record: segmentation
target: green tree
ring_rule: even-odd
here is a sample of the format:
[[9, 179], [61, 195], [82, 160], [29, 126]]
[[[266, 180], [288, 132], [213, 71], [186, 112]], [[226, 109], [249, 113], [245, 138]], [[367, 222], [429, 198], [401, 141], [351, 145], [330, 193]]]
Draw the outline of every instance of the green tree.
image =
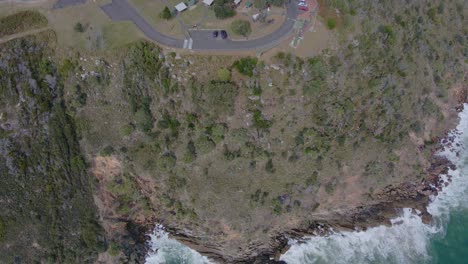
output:
[[168, 20], [172, 18], [172, 14], [169, 8], [167, 6], [161, 11], [160, 16], [160, 17], [166, 20]]
[[231, 27], [232, 31], [236, 34], [241, 35], [245, 37], [246, 37], [252, 32], [250, 22], [246, 20], [236, 20], [232, 22]]

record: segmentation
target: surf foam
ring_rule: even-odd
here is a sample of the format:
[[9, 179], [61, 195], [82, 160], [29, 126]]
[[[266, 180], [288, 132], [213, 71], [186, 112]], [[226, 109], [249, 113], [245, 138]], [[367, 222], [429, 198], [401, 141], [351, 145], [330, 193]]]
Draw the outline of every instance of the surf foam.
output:
[[149, 242], [150, 247], [151, 251], [146, 259], [145, 263], [148, 264], [208, 264], [210, 263], [207, 258], [203, 256], [194, 250], [193, 250], [174, 239], [169, 238], [169, 234], [165, 231], [163, 225], [157, 224], [153, 232], [150, 236], [151, 238]]
[[[391, 227], [381, 226], [358, 232], [344, 232], [332, 234], [328, 237], [309, 237], [306, 243], [299, 244], [295, 241], [290, 241], [291, 248], [280, 258], [290, 264], [315, 263], [427, 263], [432, 260], [429, 252], [430, 241], [436, 236], [444, 236], [449, 219], [451, 211], [467, 208], [468, 200], [468, 150], [464, 148], [468, 145], [468, 105], [465, 104], [464, 111], [459, 114], [460, 122], [456, 129], [449, 134], [455, 138], [453, 144], [438, 154], [445, 156], [458, 167], [454, 170], [449, 170], [452, 182], [440, 192], [438, 196], [434, 197], [428, 206], [428, 212], [433, 215], [434, 223], [430, 225], [424, 224], [421, 219], [409, 209], [405, 209], [400, 217], [393, 219]], [[446, 176], [442, 176], [443, 180], [448, 180]]]

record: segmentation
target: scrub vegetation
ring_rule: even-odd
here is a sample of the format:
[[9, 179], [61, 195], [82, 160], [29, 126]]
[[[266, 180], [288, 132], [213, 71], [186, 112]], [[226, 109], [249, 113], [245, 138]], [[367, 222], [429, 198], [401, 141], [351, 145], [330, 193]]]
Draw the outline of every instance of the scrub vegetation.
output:
[[13, 34], [22, 32], [28, 30], [44, 27], [48, 24], [47, 18], [37, 11], [23, 11], [4, 17], [0, 18], [0, 37]]
[[[0, 59], [0, 171], [3, 184], [0, 188], [11, 199], [0, 199], [4, 211], [0, 212], [0, 241], [15, 241], [13, 248], [24, 248], [30, 234], [38, 234], [40, 246], [20, 256], [27, 262], [51, 256], [51, 262], [70, 262], [70, 258], [93, 262], [98, 251], [128, 262], [132, 257], [133, 232], [135, 224], [155, 216], [175, 230], [189, 230], [200, 242], [215, 241], [216, 247], [229, 259], [254, 253], [250, 249], [267, 247], [273, 235], [309, 225], [318, 218], [376, 202], [381, 189], [402, 183], [419, 184], [438, 137], [452, 122], [447, 105], [453, 105], [453, 96], [463, 80], [467, 50], [466, 29], [463, 23], [466, 16], [462, 1], [441, 1], [423, 2], [354, 0], [350, 1], [324, 1], [324, 9], [337, 9], [343, 15], [326, 17], [335, 19], [337, 45], [309, 59], [282, 52], [267, 61], [251, 57], [179, 55], [167, 52], [153, 43], [140, 41], [118, 49], [113, 56], [99, 53], [87, 62], [82, 58], [90, 55], [70, 52], [65, 60], [32, 40], [20, 40], [3, 44]], [[99, 225], [94, 214], [92, 192], [101, 200], [99, 211], [104, 220]], [[98, 173], [100, 164], [97, 160], [116, 163], [114, 172]], [[1, 244], [1, 259], [13, 260], [19, 250], [8, 250]], [[213, 8], [226, 8], [226, 2], [216, 0]], [[105, 240], [100, 226], [108, 227]]]

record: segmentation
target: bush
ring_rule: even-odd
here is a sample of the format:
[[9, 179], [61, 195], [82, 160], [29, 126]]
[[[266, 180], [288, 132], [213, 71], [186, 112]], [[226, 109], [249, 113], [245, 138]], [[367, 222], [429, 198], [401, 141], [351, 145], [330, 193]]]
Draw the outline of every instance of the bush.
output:
[[169, 8], [167, 6], [161, 11], [160, 16], [160, 17], [166, 20], [168, 20], [172, 18], [172, 14]]
[[271, 0], [269, 1], [273, 6], [282, 7], [284, 5], [285, 1], [286, 0]]
[[107, 146], [101, 150], [100, 153], [101, 156], [109, 156], [113, 154], [114, 152], [114, 148], [111, 146]]
[[212, 139], [205, 135], [203, 135], [199, 137], [195, 142], [196, 149], [199, 150], [200, 153], [205, 154], [206, 154], [212, 151], [216, 146], [215, 142]]
[[114, 256], [118, 256], [121, 252], [122, 249], [119, 244], [113, 241], [113, 243], [112, 241], [108, 250], [109, 255]]
[[5, 238], [6, 228], [4, 223], [0, 218], [0, 242]]
[[74, 27], [74, 31], [79, 33], [83, 33], [85, 31], [85, 27], [79, 22], [77, 22]]
[[125, 125], [121, 128], [121, 134], [124, 136], [128, 136], [133, 133], [134, 129], [135, 129], [134, 126], [130, 123]]
[[164, 171], [167, 171], [171, 169], [175, 166], [177, 160], [175, 154], [171, 152], [167, 153], [166, 153], [159, 158], [158, 161], [158, 168]]
[[263, 118], [261, 111], [257, 109], [256, 108], [253, 112], [253, 123], [254, 127], [262, 129], [266, 129], [270, 127], [271, 126], [271, 122]]
[[254, 0], [254, 7], [260, 9], [265, 9], [267, 6], [269, 1], [267, 0]]
[[234, 62], [233, 67], [237, 69], [241, 74], [251, 77], [253, 76], [253, 72], [257, 64], [258, 60], [257, 58], [247, 57], [245, 58], [241, 58], [241, 59]]
[[228, 0], [215, 0], [214, 2], [213, 9], [215, 13], [216, 18], [223, 19], [227, 18], [232, 17], [235, 15], [235, 10], [229, 5], [230, 1]]
[[196, 147], [193, 141], [190, 140], [187, 145], [187, 148], [183, 158], [185, 162], [189, 163], [193, 162], [196, 158], [197, 156]]
[[223, 82], [229, 82], [231, 78], [231, 73], [228, 69], [224, 68], [220, 68], [222, 69], [219, 69], [217, 75], [218, 73], [218, 79]]
[[327, 25], [328, 29], [333, 30], [336, 26], [336, 20], [334, 18], [331, 18], [327, 19]]
[[236, 34], [246, 37], [251, 34], [251, 26], [249, 21], [245, 20], [240, 20], [240, 19], [232, 22], [231, 27], [232, 31]]
[[269, 173], [273, 173], [277, 170], [274, 167], [272, 159], [269, 159], [266, 164], [265, 166], [265, 170]]

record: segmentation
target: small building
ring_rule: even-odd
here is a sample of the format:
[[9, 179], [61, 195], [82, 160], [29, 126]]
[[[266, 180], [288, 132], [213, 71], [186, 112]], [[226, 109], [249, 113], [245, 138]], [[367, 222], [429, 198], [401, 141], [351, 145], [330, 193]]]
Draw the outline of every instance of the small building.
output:
[[234, 0], [234, 3], [236, 6], [240, 4], [241, 2], [241, 0]]
[[182, 2], [178, 4], [175, 6], [175, 9], [179, 12], [181, 12], [187, 9], [188, 8], [186, 4]]
[[213, 4], [214, 0], [203, 0], [203, 3], [208, 6], [211, 6]]
[[252, 7], [253, 4], [251, 3], [253, 2], [247, 1], [245, 5], [246, 8], [248, 8]]

